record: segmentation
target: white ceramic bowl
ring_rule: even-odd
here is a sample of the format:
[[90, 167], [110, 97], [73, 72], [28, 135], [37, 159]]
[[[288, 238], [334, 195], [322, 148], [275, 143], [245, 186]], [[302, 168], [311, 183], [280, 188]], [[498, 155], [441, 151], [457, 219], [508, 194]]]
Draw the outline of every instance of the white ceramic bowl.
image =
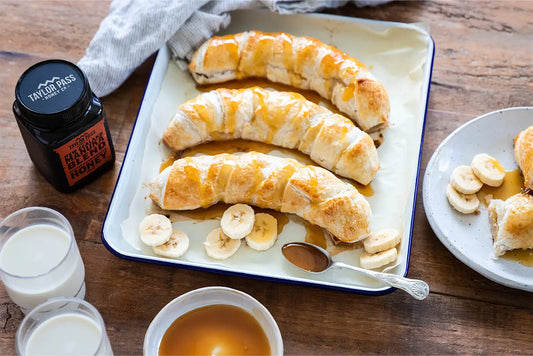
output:
[[158, 313], [149, 326], [145, 335], [143, 350], [144, 355], [149, 356], [154, 356], [158, 355], [158, 351], [161, 340], [164, 334], [171, 324], [180, 316], [192, 310], [208, 305], [223, 304], [236, 306], [245, 310], [253, 316], [259, 323], [263, 329], [269, 341], [271, 351], [273, 355], [283, 355], [283, 343], [279, 327], [270, 313], [264, 306], [251, 296], [243, 292], [231, 288], [215, 286], [197, 289], [184, 294], [176, 298], [169, 303]]

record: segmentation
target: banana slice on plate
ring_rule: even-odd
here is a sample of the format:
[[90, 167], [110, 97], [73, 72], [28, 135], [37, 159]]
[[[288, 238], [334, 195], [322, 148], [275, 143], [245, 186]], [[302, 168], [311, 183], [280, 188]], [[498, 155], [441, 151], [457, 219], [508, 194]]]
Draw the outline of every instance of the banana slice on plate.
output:
[[141, 221], [139, 229], [141, 241], [145, 244], [151, 246], [161, 245], [169, 241], [173, 231], [172, 225], [170, 221], [166, 216], [159, 214], [152, 214], [147, 216]]
[[392, 248], [387, 250], [371, 254], [365, 251], [361, 254], [360, 259], [360, 264], [362, 268], [369, 269], [375, 269], [390, 263], [396, 260], [397, 256], [397, 252], [396, 248]]
[[464, 194], [457, 192], [450, 184], [447, 186], [446, 193], [447, 199], [454, 209], [464, 214], [469, 214], [475, 212], [479, 208], [480, 202], [478, 198], [475, 194]]
[[364, 247], [365, 251], [371, 254], [387, 250], [396, 246], [400, 242], [401, 238], [399, 231], [395, 229], [389, 228], [391, 229], [384, 229], [373, 233], [367, 238], [363, 242]]
[[503, 182], [505, 175], [505, 170], [501, 164], [493, 157], [485, 153], [482, 153], [475, 156], [472, 161], [471, 165], [474, 173], [482, 182], [490, 186], [495, 187], [500, 186]]
[[187, 235], [183, 232], [178, 230], [174, 230], [169, 240], [165, 243], [161, 245], [152, 246], [153, 251], [158, 255], [165, 257], [173, 258], [177, 258], [183, 255], [187, 250], [189, 246], [189, 239]]
[[203, 244], [206, 252], [208, 256], [214, 259], [221, 260], [227, 259], [233, 255], [239, 248], [241, 244], [241, 239], [233, 239], [229, 237], [225, 234], [221, 228], [217, 228], [209, 233], [206, 238], [206, 240]]
[[450, 179], [450, 183], [453, 188], [457, 191], [464, 194], [473, 194], [479, 191], [482, 187], [483, 183], [474, 173], [472, 167], [463, 165], [455, 168], [452, 173]]
[[255, 222], [252, 230], [245, 238], [248, 245], [253, 249], [259, 251], [263, 251], [271, 248], [274, 244], [277, 238], [277, 221], [272, 215], [264, 213], [260, 213], [255, 215]]
[[221, 221], [221, 227], [224, 233], [229, 237], [233, 239], [239, 239], [243, 238], [251, 232], [253, 228], [255, 219], [255, 214], [253, 208], [245, 204], [235, 204], [227, 209], [223, 214]]

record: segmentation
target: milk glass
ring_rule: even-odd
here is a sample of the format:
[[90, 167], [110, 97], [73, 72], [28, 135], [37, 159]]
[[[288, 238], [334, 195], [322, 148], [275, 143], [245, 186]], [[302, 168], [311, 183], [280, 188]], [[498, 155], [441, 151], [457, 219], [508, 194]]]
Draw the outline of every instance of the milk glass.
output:
[[104, 322], [99, 312], [89, 303], [82, 299], [61, 297], [51, 299], [31, 310], [22, 321], [17, 331], [16, 338], [16, 346], [17, 354], [26, 356], [41, 355], [74, 355], [78, 356], [107, 355], [112, 355], [112, 349], [106, 331]]
[[25, 314], [31, 309], [49, 299], [56, 297], [85, 297], [84, 266], [76, 243], [71, 225], [65, 217], [52, 209], [41, 207], [29, 207], [16, 211], [0, 222], [0, 276], [8, 294], [14, 303], [18, 305]]

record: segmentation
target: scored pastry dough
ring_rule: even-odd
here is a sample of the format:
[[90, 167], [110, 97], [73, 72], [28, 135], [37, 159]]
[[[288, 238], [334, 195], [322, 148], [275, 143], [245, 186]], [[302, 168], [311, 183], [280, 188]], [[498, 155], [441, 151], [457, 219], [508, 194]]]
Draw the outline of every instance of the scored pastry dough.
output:
[[352, 186], [344, 182], [328, 171], [319, 167], [303, 165], [293, 159], [276, 157], [255, 152], [251, 152], [239, 155], [223, 154], [212, 156], [189, 157], [176, 160], [172, 166], [168, 167], [159, 175], [151, 186], [150, 198], [162, 208], [166, 210], [187, 210], [210, 206], [220, 201], [231, 204], [243, 203], [297, 215], [314, 224], [319, 225], [343, 242], [354, 242], [365, 238], [370, 232], [371, 208], [365, 198]]
[[523, 174], [524, 178], [524, 183], [525, 187], [533, 190], [533, 126], [528, 127], [528, 128], [517, 135], [514, 140], [514, 153], [516, 161], [519, 165]]
[[271, 81], [281, 83], [303, 89], [311, 89], [330, 101], [341, 111], [346, 114], [366, 132], [372, 132], [383, 129], [387, 126], [390, 109], [389, 97], [384, 87], [371, 73], [365, 65], [336, 48], [309, 37], [298, 37], [285, 33], [265, 33], [258, 31], [251, 31], [219, 37], [213, 37], [207, 41], [196, 51], [189, 65], [189, 69], [194, 79], [200, 84], [215, 83], [250, 77], [264, 77]]
[[492, 234], [493, 236], [493, 249], [495, 257], [503, 255], [507, 251], [517, 249], [524, 249], [533, 248], [533, 196], [521, 193], [512, 196], [505, 201], [498, 199], [491, 200], [488, 208]]
[[208, 141], [235, 139], [239, 138], [262, 142], [298, 150], [308, 155], [320, 165], [338, 174], [355, 180], [363, 184], [369, 184], [379, 170], [379, 160], [376, 148], [370, 136], [359, 129], [349, 120], [307, 100], [298, 93], [270, 91], [257, 87], [248, 89], [235, 90], [227, 89], [218, 89], [198, 96], [181, 105], [164, 132], [163, 141], [170, 147], [179, 151]]

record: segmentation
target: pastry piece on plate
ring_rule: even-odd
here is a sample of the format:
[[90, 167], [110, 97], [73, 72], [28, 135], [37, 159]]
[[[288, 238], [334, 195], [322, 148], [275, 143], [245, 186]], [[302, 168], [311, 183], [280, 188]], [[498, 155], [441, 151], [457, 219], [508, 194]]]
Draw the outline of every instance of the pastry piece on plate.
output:
[[526, 188], [533, 190], [533, 126], [531, 126], [520, 133], [515, 137], [514, 142], [514, 150], [515, 158], [521, 169], [524, 177], [524, 183]]
[[497, 257], [503, 255], [505, 252], [516, 249], [524, 249], [533, 248], [533, 196], [521, 193], [512, 196], [504, 201], [497, 199], [491, 200], [488, 208], [491, 230], [493, 238], [493, 254]]
[[251, 152], [240, 155], [222, 154], [211, 156], [188, 157], [176, 160], [173, 165], [163, 170], [151, 186], [150, 198], [162, 208], [166, 210], [187, 210], [210, 206], [220, 201], [231, 204], [242, 203], [298, 215], [304, 219], [323, 228], [343, 242], [356, 242], [366, 237], [370, 232], [371, 209], [369, 204], [361, 194], [351, 185], [344, 182], [328, 171], [319, 167], [303, 165], [293, 159], [276, 157], [255, 152]]
[[379, 170], [379, 160], [377, 150], [370, 136], [356, 127], [350, 120], [323, 107], [306, 100], [302, 95], [296, 93], [272, 91], [255, 87], [241, 90], [219, 89], [202, 94], [180, 106], [163, 134], [163, 141], [170, 147], [178, 151], [206, 142], [217, 140], [225, 140], [242, 138], [298, 150], [308, 155], [320, 165], [338, 174], [355, 180], [363, 184], [369, 184]]
[[207, 41], [196, 51], [189, 65], [189, 69], [194, 79], [200, 84], [219, 83], [234, 79], [240, 79], [250, 77], [262, 77], [272, 81], [300, 88], [313, 90], [323, 97], [329, 100], [341, 111], [346, 114], [366, 132], [373, 132], [383, 129], [387, 126], [390, 109], [389, 97], [384, 87], [372, 74], [365, 65], [341, 50], [309, 37], [298, 37], [285, 33], [265, 33], [258, 31], [251, 31], [219, 37], [213, 37]]

